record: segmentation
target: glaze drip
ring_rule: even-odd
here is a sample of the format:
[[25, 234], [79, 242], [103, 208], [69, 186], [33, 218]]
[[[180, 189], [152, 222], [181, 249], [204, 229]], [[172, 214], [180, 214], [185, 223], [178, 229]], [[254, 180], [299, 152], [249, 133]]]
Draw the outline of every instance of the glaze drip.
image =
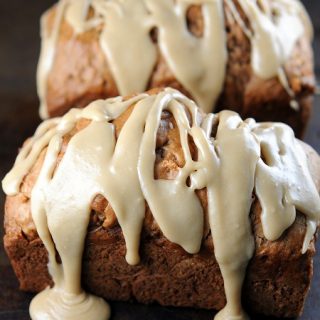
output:
[[[305, 14], [302, 10], [302, 4], [298, 1], [278, 0], [273, 3], [271, 8], [270, 4], [265, 1], [242, 0], [238, 0], [242, 8], [249, 19], [252, 31], [244, 30], [251, 41], [251, 63], [254, 73], [262, 79], [268, 79], [277, 76], [284, 89], [286, 90], [291, 99], [291, 108], [298, 109], [299, 107], [295, 100], [294, 94], [289, 85], [284, 69], [285, 62], [288, 60], [298, 39], [305, 33], [309, 33], [310, 26], [306, 25], [306, 18], [302, 18]], [[240, 25], [244, 26], [244, 22]]]
[[[85, 109], [72, 109], [64, 117], [45, 121], [36, 132], [34, 137], [22, 149], [13, 168], [3, 180], [3, 188], [8, 195], [17, 194], [24, 177], [32, 167], [43, 150], [47, 148], [44, 162], [31, 196], [32, 214], [38, 233], [49, 253], [49, 270], [56, 286], [35, 296], [30, 308], [32, 319], [41, 319], [45, 313], [50, 319], [79, 319], [75, 310], [88, 310], [83, 313], [85, 318], [97, 318], [95, 312], [101, 312], [100, 318], [106, 319], [110, 311], [103, 300], [83, 292], [81, 285], [81, 262], [85, 238], [93, 199], [98, 195], [104, 196], [114, 210], [124, 236], [127, 250], [126, 255], [127, 262], [132, 265], [139, 263], [139, 251], [140, 235], [147, 203], [159, 227], [167, 239], [179, 245], [191, 254], [199, 252], [203, 236], [204, 212], [195, 191], [206, 188], [208, 203], [208, 214], [215, 250], [215, 255], [223, 277], [227, 303], [215, 319], [248, 319], [241, 305], [241, 290], [246, 268], [254, 252], [254, 241], [249, 217], [253, 191], [261, 202], [263, 233], [268, 240], [276, 240], [294, 222], [297, 209], [305, 215], [307, 228], [302, 253], [307, 250], [320, 219], [320, 199], [307, 167], [306, 157], [290, 128], [284, 124], [256, 123], [252, 118], [244, 121], [235, 112], [223, 111], [217, 114], [204, 115], [193, 102], [177, 91], [168, 88], [156, 94], [141, 94], [124, 101], [121, 97], [93, 102]], [[172, 114], [178, 129], [185, 163], [172, 180], [154, 179], [156, 138], [162, 112], [166, 110]], [[63, 136], [74, 129], [80, 118], [89, 120], [88, 125], [72, 136], [62, 159], [57, 167], [57, 158], [61, 150]], [[113, 121], [130, 108], [132, 109], [116, 140]], [[197, 149], [197, 159], [192, 159], [189, 141], [190, 136]], [[61, 265], [56, 262], [56, 251], [61, 258]], [[69, 230], [77, 230], [76, 236]], [[211, 133], [214, 126], [215, 138]]]

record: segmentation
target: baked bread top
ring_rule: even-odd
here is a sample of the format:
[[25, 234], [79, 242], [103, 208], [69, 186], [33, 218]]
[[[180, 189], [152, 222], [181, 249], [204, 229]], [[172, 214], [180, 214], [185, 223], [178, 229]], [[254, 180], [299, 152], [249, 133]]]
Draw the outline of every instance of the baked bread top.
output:
[[[120, 224], [127, 246], [126, 260], [131, 264], [139, 263], [139, 238], [147, 206], [153, 215], [154, 221], [165, 237], [191, 254], [198, 252], [204, 237], [210, 229], [215, 249], [214, 253], [223, 276], [227, 303], [219, 315], [223, 319], [229, 315], [247, 318], [241, 307], [241, 289], [246, 266], [254, 251], [255, 242], [249, 217], [253, 192], [259, 200], [262, 208], [261, 220], [264, 237], [270, 240], [276, 240], [295, 222], [296, 208], [306, 216], [305, 239], [301, 249], [304, 254], [309, 248], [319, 221], [320, 203], [318, 192], [309, 172], [305, 153], [289, 127], [283, 124], [257, 123], [251, 119], [244, 121], [235, 113], [230, 111], [207, 115], [203, 114], [192, 101], [173, 89], [167, 89], [131, 97], [127, 99], [117, 98], [104, 101], [96, 101], [83, 110], [73, 109], [63, 117], [46, 121], [40, 126], [35, 135], [23, 148], [12, 171], [8, 174], [3, 183], [6, 193], [12, 196], [28, 196], [31, 190], [31, 214], [39, 235], [48, 250], [51, 274], [55, 283], [55, 287], [40, 294], [31, 306], [31, 315], [37, 319], [39, 311], [59, 314], [66, 308], [62, 300], [51, 310], [39, 308], [46, 301], [56, 301], [57, 289], [76, 298], [82, 293], [80, 278], [83, 246], [92, 208], [109, 218], [102, 218], [104, 227], [112, 226], [116, 220]], [[88, 317], [93, 310], [100, 310], [106, 318], [107, 307], [94, 297], [87, 295], [92, 306], [83, 317]], [[76, 237], [70, 233], [70, 227], [78, 231]], [[61, 259], [62, 266], [56, 260], [57, 251]], [[31, 220], [28, 225], [34, 230]], [[68, 310], [73, 313], [72, 305]]]

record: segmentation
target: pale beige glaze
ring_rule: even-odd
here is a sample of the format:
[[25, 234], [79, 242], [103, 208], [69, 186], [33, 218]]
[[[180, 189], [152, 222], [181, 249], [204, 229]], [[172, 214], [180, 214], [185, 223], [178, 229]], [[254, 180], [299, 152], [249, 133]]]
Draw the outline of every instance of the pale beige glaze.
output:
[[242, 8], [249, 19], [252, 30], [246, 33], [251, 40], [251, 65], [256, 75], [263, 79], [268, 79], [277, 75], [279, 80], [291, 98], [291, 107], [295, 109], [300, 108], [294, 98], [294, 94], [289, 85], [283, 67], [285, 63], [290, 56], [296, 42], [298, 38], [302, 36], [304, 32], [308, 35], [311, 42], [312, 34], [312, 26], [300, 2], [291, 0], [278, 0], [273, 2], [272, 11], [266, 0], [260, 0], [259, 4], [252, 0], [238, 0]]
[[[59, 34], [59, 29], [63, 16], [73, 28], [76, 35], [101, 25], [100, 44], [108, 60], [114, 78], [121, 96], [145, 91], [157, 59], [157, 48], [150, 36], [152, 28], [158, 28], [158, 42], [159, 48], [169, 67], [177, 79], [205, 112], [212, 112], [223, 87], [227, 60], [226, 37], [224, 18], [223, 1], [207, 0], [125, 0], [60, 0], [57, 5], [56, 17], [51, 33], [47, 30], [46, 15], [42, 19], [42, 47], [38, 70], [38, 90], [41, 103], [40, 113], [43, 118], [47, 118], [46, 105], [46, 94], [47, 78], [54, 61], [54, 53]], [[250, 39], [252, 48], [251, 59], [253, 72], [259, 77], [267, 79], [277, 76], [293, 100], [293, 93], [288, 83], [283, 67], [290, 55], [297, 40], [305, 33], [311, 37], [312, 28], [302, 4], [297, 0], [275, 0], [272, 5], [273, 13], [267, 1], [239, 0], [241, 7], [249, 19], [250, 27], [245, 25], [232, 1], [228, 0], [227, 4], [231, 9], [236, 20]], [[189, 32], [186, 21], [186, 11], [193, 4], [201, 5], [204, 23], [203, 36], [197, 37]], [[91, 7], [93, 12], [88, 19], [88, 12]], [[292, 103], [293, 108], [298, 108], [297, 103]]]
[[[227, 111], [205, 116], [193, 102], [177, 91], [169, 88], [155, 95], [141, 94], [128, 100], [117, 98], [95, 101], [84, 109], [72, 109], [64, 117], [45, 121], [19, 155], [13, 168], [3, 180], [3, 188], [9, 196], [19, 192], [20, 184], [35, 162], [42, 150], [48, 146], [44, 162], [31, 197], [32, 216], [39, 235], [49, 252], [49, 270], [55, 284], [36, 296], [31, 303], [30, 312], [33, 319], [107, 319], [109, 314], [109, 309], [103, 300], [83, 292], [81, 285], [81, 261], [92, 200], [99, 194], [106, 198], [114, 210], [122, 230], [127, 247], [126, 260], [133, 265], [139, 263], [139, 253], [140, 234], [146, 209], [145, 200], [164, 235], [171, 241], [178, 244], [191, 254], [199, 252], [203, 235], [204, 212], [195, 191], [206, 188], [208, 200], [208, 215], [217, 259], [224, 281], [227, 304], [217, 315], [215, 319], [248, 319], [241, 305], [241, 289], [247, 265], [254, 252], [254, 241], [249, 216], [253, 191], [258, 196], [262, 207], [262, 227], [267, 240], [276, 240], [294, 222], [297, 208], [306, 216], [307, 231], [302, 251], [306, 251], [317, 227], [320, 216], [320, 199], [307, 167], [306, 157], [291, 129], [284, 124], [258, 123], [251, 119], [244, 121], [235, 112]], [[171, 112], [179, 130], [185, 164], [172, 180], [154, 179], [156, 136], [163, 109]], [[72, 130], [81, 117], [92, 121], [71, 138], [63, 158], [56, 169], [57, 159], [64, 135]], [[134, 108], [116, 140], [113, 121], [134, 103]], [[192, 159], [187, 136], [192, 138], [198, 150], [196, 160]], [[62, 264], [56, 262], [56, 250], [60, 255]], [[215, 136], [210, 135], [213, 127], [217, 128]]]
[[56, 43], [58, 39], [61, 23], [64, 17], [65, 8], [67, 4], [67, 0], [61, 0], [57, 8], [55, 19], [51, 32], [49, 33], [46, 26], [47, 22], [47, 13], [44, 14], [41, 19], [41, 51], [37, 71], [37, 92], [39, 97], [40, 103], [40, 107], [39, 112], [42, 119], [48, 118], [47, 106], [46, 105], [47, 78], [50, 71], [54, 62], [55, 52]]

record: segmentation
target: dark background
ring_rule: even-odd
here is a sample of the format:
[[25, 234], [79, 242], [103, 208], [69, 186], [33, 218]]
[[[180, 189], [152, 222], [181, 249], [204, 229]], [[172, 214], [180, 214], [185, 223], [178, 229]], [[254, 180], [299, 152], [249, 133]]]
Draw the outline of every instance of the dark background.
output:
[[[43, 11], [56, 1], [50, 0], [0, 0], [0, 180], [11, 167], [19, 147], [26, 137], [30, 136], [40, 121], [38, 114], [38, 101], [36, 93], [35, 75], [40, 43], [39, 34], [39, 17]], [[32, 295], [18, 291], [18, 285], [3, 249], [2, 240], [3, 235], [2, 220], [2, 215], [0, 215], [0, 319], [4, 320], [15, 319], [28, 319], [28, 305]], [[212, 312], [202, 310], [167, 308], [156, 306], [145, 306], [122, 303], [111, 303], [113, 319], [117, 320], [150, 319], [158, 320], [167, 319], [195, 319], [199, 320], [212, 319]], [[320, 253], [315, 258], [315, 273], [311, 290], [307, 300], [305, 310], [301, 320], [320, 320]], [[315, 36], [314, 40], [315, 56], [315, 68], [319, 83], [320, 79], [320, 0], [305, 0], [304, 2], [314, 24]], [[305, 140], [320, 153], [320, 97], [316, 96], [314, 114], [308, 129]], [[4, 204], [4, 195], [0, 192], [0, 209]], [[318, 251], [320, 251], [320, 246], [318, 242]]]

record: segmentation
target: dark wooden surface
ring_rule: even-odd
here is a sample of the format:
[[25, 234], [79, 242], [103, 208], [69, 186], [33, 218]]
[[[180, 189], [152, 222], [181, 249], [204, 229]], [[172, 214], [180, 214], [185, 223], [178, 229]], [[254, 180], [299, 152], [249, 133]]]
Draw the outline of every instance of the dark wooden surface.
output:
[[[39, 49], [39, 16], [54, 0], [12, 0], [8, 1], [0, 0], [0, 143], [0, 180], [12, 165], [18, 149], [24, 139], [32, 134], [40, 120], [37, 113], [38, 103], [35, 86], [35, 72]], [[29, 319], [28, 312], [28, 306], [32, 295], [20, 292], [18, 288], [18, 284], [3, 249], [2, 239], [3, 235], [2, 220], [4, 216], [0, 213], [0, 320], [20, 320]], [[214, 312], [202, 310], [174, 308], [166, 308], [155, 305], [147, 306], [125, 303], [111, 303], [113, 320], [131, 320], [140, 319], [161, 320], [165, 319], [176, 320], [185, 320], [189, 319], [204, 320], [212, 319]], [[305, 310], [301, 320], [320, 320], [320, 240], [318, 244], [318, 253], [315, 258], [314, 277], [311, 290], [306, 302]], [[320, 75], [320, 0], [306, 0], [305, 3], [312, 17], [315, 27], [315, 39], [314, 43], [316, 63], [315, 68], [318, 75]], [[308, 129], [305, 140], [320, 153], [320, 98], [318, 95], [315, 102], [314, 115]], [[0, 191], [0, 209], [4, 204], [4, 195]], [[254, 319], [262, 320], [261, 316]]]

